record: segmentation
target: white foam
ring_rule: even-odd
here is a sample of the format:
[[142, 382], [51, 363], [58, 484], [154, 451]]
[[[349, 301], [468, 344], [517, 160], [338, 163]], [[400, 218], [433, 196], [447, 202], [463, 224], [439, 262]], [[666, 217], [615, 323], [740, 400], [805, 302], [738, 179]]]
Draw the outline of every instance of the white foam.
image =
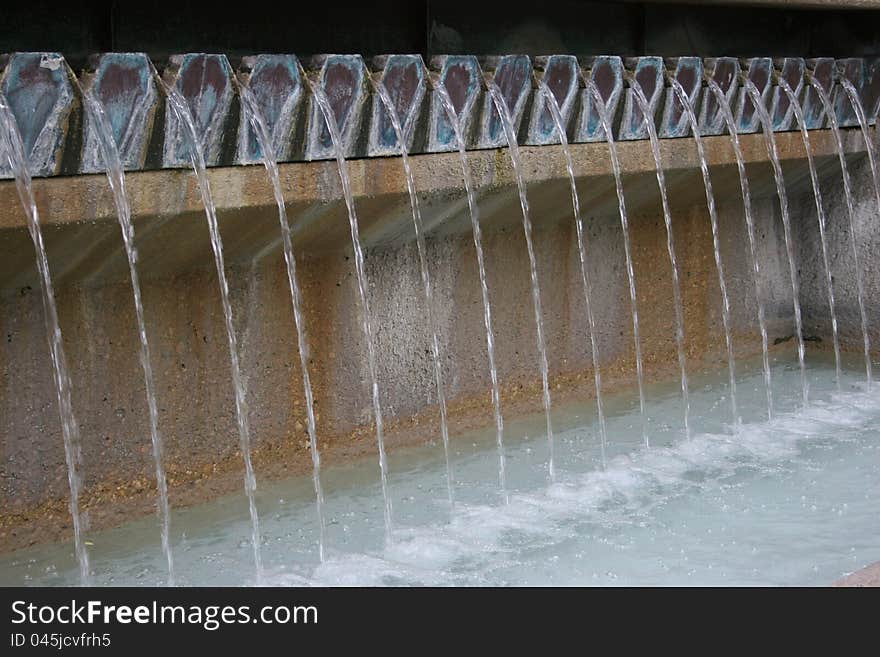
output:
[[524, 543], [532, 548], [553, 543], [575, 534], [571, 520], [591, 518], [602, 520], [608, 516], [602, 509], [649, 507], [685, 493], [706, 478], [716, 482], [740, 468], [754, 468], [796, 458], [803, 442], [835, 435], [837, 429], [862, 427], [880, 414], [880, 394], [854, 393], [833, 396], [830, 402], [820, 402], [800, 411], [782, 414], [770, 421], [742, 425], [732, 434], [702, 433], [670, 446], [637, 451], [610, 459], [606, 469], [575, 475], [560, 474], [560, 482], [532, 492], [513, 494], [508, 505], [458, 505], [448, 522], [395, 531], [393, 543], [377, 555], [348, 555], [318, 568], [311, 576], [315, 582], [342, 585], [376, 585], [398, 579], [427, 584], [446, 583], [456, 570], [504, 563]]

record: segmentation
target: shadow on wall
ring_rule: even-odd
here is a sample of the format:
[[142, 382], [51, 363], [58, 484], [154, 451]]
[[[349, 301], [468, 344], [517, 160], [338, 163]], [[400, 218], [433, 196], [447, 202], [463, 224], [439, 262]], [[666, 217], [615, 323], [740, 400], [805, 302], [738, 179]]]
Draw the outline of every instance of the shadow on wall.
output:
[[261, 53], [296, 52], [301, 55], [333, 52], [372, 55], [391, 52], [419, 53], [426, 59], [435, 54], [496, 54], [500, 52], [518, 52], [534, 56], [553, 53], [595, 55], [611, 52], [624, 56], [663, 53], [673, 55], [787, 56], [867, 56], [880, 54], [880, 11], [866, 10], [704, 6], [667, 3], [553, 1], [552, 6], [540, 4], [499, 7], [497, 3], [425, 0], [352, 3], [291, 3], [239, 11], [216, 11], [216, 4], [199, 1], [159, 7], [152, 3], [70, 0], [61, 6], [41, 0], [4, 6], [4, 19], [0, 28], [0, 51], [62, 51], [76, 69], [93, 52], [148, 52], [157, 59], [181, 52], [224, 52], [235, 58]]

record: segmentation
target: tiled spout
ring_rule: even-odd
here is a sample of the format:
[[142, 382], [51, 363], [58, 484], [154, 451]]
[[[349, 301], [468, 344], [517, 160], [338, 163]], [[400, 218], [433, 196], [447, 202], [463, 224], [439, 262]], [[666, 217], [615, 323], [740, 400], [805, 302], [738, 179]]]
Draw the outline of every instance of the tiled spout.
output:
[[[483, 90], [482, 70], [475, 56], [450, 55], [431, 58], [431, 69], [435, 78], [431, 88], [440, 86], [444, 88], [451, 101], [461, 126], [461, 133], [467, 147], [472, 147], [476, 142], [476, 133]], [[453, 151], [457, 149], [455, 132], [437, 91], [432, 91], [429, 110], [427, 152], [433, 153]]]
[[[531, 96], [533, 84], [533, 73], [531, 61], [526, 55], [509, 55], [499, 58], [489, 58], [482, 63], [486, 75], [493, 80], [500, 90], [511, 117], [514, 129], [522, 141], [520, 134], [527, 105]], [[479, 148], [496, 148], [506, 144], [506, 138], [499, 114], [490, 95], [486, 93], [483, 99], [483, 107], [478, 144]]]
[[[773, 64], [770, 58], [763, 57], [747, 59], [743, 62], [744, 74], [744, 79], [750, 81], [757, 89], [761, 96], [764, 106], [767, 107], [772, 88], [772, 82]], [[762, 128], [759, 114], [756, 110], [751, 95], [747, 93], [744, 80], [739, 91], [735, 114], [738, 133], [745, 134], [758, 132]]]
[[862, 90], [862, 101], [865, 112], [871, 123], [875, 122], [880, 111], [880, 57], [875, 57], [865, 61], [866, 68], [865, 83]]
[[[641, 88], [647, 101], [651, 113], [648, 119], [656, 123], [659, 114], [664, 93], [664, 83], [665, 71], [663, 58], [654, 56], [629, 59], [626, 63], [629, 75]], [[648, 138], [648, 132], [641, 109], [635, 97], [632, 88], [628, 87], [625, 91], [623, 112], [620, 125], [618, 139], [622, 141]]]
[[[93, 57], [90, 61], [88, 70], [80, 77], [83, 90], [93, 93], [102, 105], [109, 121], [122, 163], [126, 170], [154, 168], [161, 162], [160, 146], [162, 142], [157, 119], [163, 99], [160, 95], [152, 63], [145, 53], [108, 53]], [[90, 115], [86, 114], [84, 122], [84, 134], [82, 155], [79, 172], [84, 173], [104, 172], [105, 164], [100, 151], [97, 129]]]
[[[800, 127], [795, 124], [793, 107], [788, 96], [782, 88], [777, 85], [773, 89], [771, 101], [770, 113], [774, 131], [782, 131]], [[804, 84], [805, 63], [803, 59], [788, 57], [775, 63], [777, 75], [786, 82], [794, 93], [795, 97], [800, 98]]]
[[[612, 125], [617, 127], [619, 111], [621, 106], [620, 99], [623, 92], [623, 62], [620, 57], [612, 56], [600, 56], [594, 58], [586, 76], [596, 87], [603, 100]], [[581, 106], [580, 115], [577, 122], [574, 141], [584, 143], [604, 140], [605, 136], [602, 128], [600, 115], [596, 107], [595, 99], [589, 89], [584, 89], [581, 93]]]
[[[581, 89], [581, 74], [577, 59], [569, 55], [555, 55], [540, 59], [535, 63], [541, 74], [541, 80], [553, 95], [560, 110], [567, 138], [571, 139], [570, 128], [573, 115], [576, 113], [579, 93]], [[534, 103], [529, 124], [527, 145], [540, 145], [560, 143], [556, 125], [546, 100], [537, 93]]]
[[[76, 93], [73, 73], [60, 53], [22, 52], [6, 56], [0, 62], [2, 69], [0, 88], [17, 122], [32, 175], [47, 176], [75, 172], [76, 151], [81, 135], [81, 102]], [[3, 166], [0, 170], [0, 176], [10, 177], [9, 167]]]
[[[834, 88], [832, 101], [838, 123], [842, 127], [858, 126], [858, 119], [854, 109], [842, 85], [838, 83]], [[860, 95], [865, 82], [864, 60], [860, 58], [848, 58], [836, 61], [836, 72], [838, 79], [846, 79], [850, 81]]]
[[[737, 59], [730, 57], [720, 57], [706, 60], [704, 64], [704, 75], [718, 85], [732, 109], [739, 90], [739, 78], [740, 66]], [[722, 111], [715, 94], [707, 89], [699, 114], [699, 123], [701, 134], [706, 135], [719, 135], [726, 131], [726, 125]]]
[[[390, 55], [376, 58], [372, 65], [378, 70], [373, 80], [383, 85], [394, 106], [406, 139], [407, 152], [424, 150], [425, 125], [424, 121], [427, 84], [427, 70], [420, 55]], [[380, 97], [374, 93], [372, 99], [372, 105], [367, 155], [373, 156], [386, 155], [397, 155], [400, 151], [400, 145], [390, 117]]]
[[[827, 119], [823, 104], [816, 90], [810, 85], [805, 85], [804, 95], [802, 101], [802, 107], [806, 125], [808, 129], [819, 129], [826, 125]], [[825, 91], [830, 95], [833, 88], [835, 76], [835, 61], [831, 58], [815, 58], [807, 61], [807, 67], [810, 73]]]
[[[231, 119], [233, 104], [237, 101], [234, 89], [232, 69], [225, 55], [196, 53], [172, 56], [163, 74], [164, 83], [180, 92], [189, 107], [203, 151], [206, 164], [212, 166], [228, 163], [224, 147], [228, 143], [234, 143], [236, 122]], [[165, 167], [189, 167], [189, 145], [177, 118], [167, 106], [166, 100], [164, 153], [163, 162]]]
[[[606, 105], [615, 140], [647, 140], [647, 131], [630, 85], [637, 80], [646, 96], [660, 138], [688, 137], [690, 128], [670, 85], [673, 79], [683, 86], [696, 111], [702, 135], [721, 135], [727, 130], [716, 96], [707, 89], [708, 80], [716, 82], [729, 102], [739, 133], [757, 133], [761, 124], [742, 83], [750, 79], [758, 88], [776, 131], [798, 130], [790, 102], [776, 82], [784, 78], [801, 101], [808, 130], [829, 127], [824, 108], [807, 80], [810, 75], [830, 94], [841, 127], [856, 127], [856, 116], [839, 80], [848, 78], [859, 92], [869, 123], [875, 123], [880, 104], [880, 58], [815, 59], [758, 57], [749, 59], [646, 56], [626, 59], [611, 55], [590, 57], [556, 54], [531, 59], [524, 55], [485, 57], [462, 55], [435, 56], [426, 67], [420, 55], [392, 54], [374, 57], [368, 65], [360, 55], [319, 54], [304, 62], [292, 54], [259, 54], [243, 57], [235, 73], [225, 54], [182, 53], [156, 63], [145, 53], [108, 53], [92, 56], [77, 80], [61, 55], [47, 52], [3, 55], [0, 86], [17, 118], [34, 176], [103, 172], [95, 128], [81, 110], [80, 89], [94, 93], [104, 105], [126, 170], [189, 167], [189, 143], [167, 106], [166, 87], [176, 88], [190, 108], [208, 167], [258, 163], [263, 156], [247, 117], [241, 113], [240, 89], [249, 88], [271, 133], [274, 158], [282, 163], [335, 158], [329, 132], [314, 96], [315, 87], [326, 93], [341, 137], [343, 156], [350, 158], [398, 155], [397, 135], [373, 85], [381, 83], [388, 92], [406, 131], [406, 147], [411, 154], [448, 152], [457, 149], [455, 134], [438, 90], [444, 88], [458, 116], [466, 150], [504, 148], [507, 139], [486, 85], [496, 83], [512, 117], [519, 144], [537, 146], [556, 144], [560, 140], [545, 98], [539, 96], [539, 83], [546, 85], [559, 105], [568, 141], [575, 144], [605, 140], [590, 85], [594, 84]], [[1, 167], [0, 177], [10, 177]]]
[[[256, 101], [262, 117], [271, 133], [273, 156], [281, 162], [303, 157], [303, 138], [305, 119], [305, 96], [303, 75], [299, 61], [294, 55], [260, 55], [244, 58], [239, 68], [239, 81], [248, 88]], [[237, 146], [235, 162], [241, 164], [248, 164], [262, 161], [263, 154], [252, 125], [243, 111], [239, 119]]]
[[[371, 92], [369, 87], [368, 72], [361, 55], [320, 55], [309, 62], [310, 75], [327, 96], [335, 117], [341, 140], [341, 148], [346, 157], [363, 156], [366, 151], [366, 135], [364, 124]], [[332, 159], [335, 155], [331, 137], [320, 108], [314, 98], [310, 96], [309, 121], [306, 151], [306, 160]]]
[[[692, 107], [699, 107], [700, 95], [702, 91], [703, 65], [702, 60], [697, 57], [680, 57], [670, 61], [670, 74], [682, 87], [687, 95]], [[665, 103], [659, 133], [660, 137], [682, 137], [690, 134], [690, 127], [684, 109], [675, 93], [670, 88], [666, 94]]]

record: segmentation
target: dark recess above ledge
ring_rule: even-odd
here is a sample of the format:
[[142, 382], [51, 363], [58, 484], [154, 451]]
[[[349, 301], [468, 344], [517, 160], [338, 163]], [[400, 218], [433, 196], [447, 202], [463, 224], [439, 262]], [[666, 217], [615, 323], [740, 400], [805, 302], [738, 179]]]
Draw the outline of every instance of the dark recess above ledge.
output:
[[294, 52], [300, 55], [333, 52], [370, 55], [395, 52], [418, 53], [427, 58], [435, 54], [490, 54], [515, 52], [532, 55], [555, 53], [636, 55], [761, 56], [880, 56], [880, 10], [852, 9], [844, 1], [823, 9], [783, 6], [731, 4], [684, 4], [653, 2], [581, 2], [566, 0], [538, 3], [417, 0], [382, 0], [367, 3], [323, 2], [251, 2], [230, 6], [215, 2], [176, 2], [70, 1], [60, 5], [41, 0], [5, 4], [0, 25], [0, 51], [61, 51], [76, 69], [93, 52], [145, 51], [158, 60], [179, 52], [221, 52], [233, 57], [257, 53]]

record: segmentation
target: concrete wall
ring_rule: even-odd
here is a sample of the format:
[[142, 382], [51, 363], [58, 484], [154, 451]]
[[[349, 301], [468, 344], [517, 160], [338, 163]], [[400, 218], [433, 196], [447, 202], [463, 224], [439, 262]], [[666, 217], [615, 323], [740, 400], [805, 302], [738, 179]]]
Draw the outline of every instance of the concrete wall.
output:
[[[822, 191], [827, 215], [827, 241], [841, 341], [847, 349], [858, 352], [864, 347], [858, 306], [856, 275], [852, 251], [853, 247], [848, 210], [844, 194], [840, 166], [829, 164]], [[854, 222], [856, 246], [861, 267], [867, 321], [872, 347], [875, 351], [880, 343], [880, 264], [877, 257], [880, 247], [880, 217], [868, 160], [866, 156], [848, 167], [854, 199]], [[800, 273], [805, 324], [814, 334], [831, 336], [831, 323], [816, 213], [813, 197], [802, 198], [798, 214]]]

